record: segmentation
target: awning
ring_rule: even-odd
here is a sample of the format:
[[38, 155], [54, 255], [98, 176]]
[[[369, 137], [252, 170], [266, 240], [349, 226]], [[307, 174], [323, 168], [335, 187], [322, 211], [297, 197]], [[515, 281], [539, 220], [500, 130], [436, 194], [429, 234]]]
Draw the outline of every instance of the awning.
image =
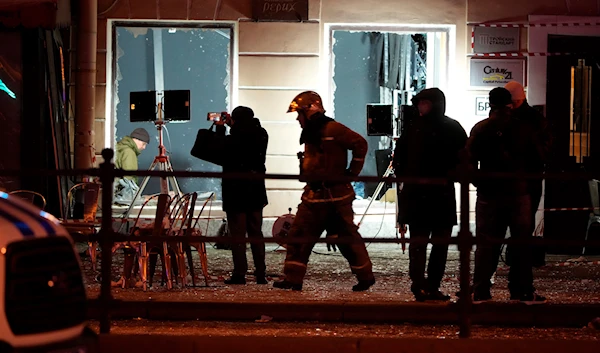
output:
[[51, 29], [57, 26], [64, 26], [70, 23], [70, 0], [0, 0], [0, 24], [5, 27], [15, 27], [22, 26], [28, 28], [42, 27]]

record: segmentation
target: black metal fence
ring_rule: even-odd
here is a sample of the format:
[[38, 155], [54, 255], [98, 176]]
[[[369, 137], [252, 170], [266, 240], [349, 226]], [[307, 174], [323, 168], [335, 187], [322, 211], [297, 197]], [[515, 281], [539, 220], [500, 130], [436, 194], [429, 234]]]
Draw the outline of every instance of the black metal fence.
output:
[[[408, 178], [352, 177], [334, 178], [330, 176], [320, 177], [318, 181], [398, 182], [428, 184], [444, 184], [450, 181], [460, 183], [460, 229], [456, 238], [446, 240], [430, 239], [428, 243], [453, 244], [458, 245], [460, 266], [460, 295], [458, 300], [459, 336], [465, 338], [470, 337], [472, 308], [470, 255], [473, 247], [483, 242], [500, 244], [533, 245], [600, 246], [600, 241], [553, 240], [536, 238], [523, 239], [479, 239], [473, 236], [469, 226], [469, 197], [470, 183], [475, 179], [479, 180], [488, 178], [501, 179], [519, 178], [524, 179], [539, 179], [541, 174], [484, 173], [474, 170], [465, 158], [454, 173], [445, 178], [428, 179], [418, 178]], [[108, 148], [102, 151], [104, 161], [98, 169], [55, 171], [0, 171], [0, 175], [71, 176], [86, 176], [99, 177], [102, 187], [101, 199], [102, 213], [101, 231], [88, 240], [97, 241], [101, 248], [101, 290], [98, 300], [100, 312], [100, 333], [110, 333], [111, 311], [115, 303], [111, 290], [112, 248], [115, 242], [124, 242], [132, 240], [131, 236], [116, 233], [113, 229], [112, 207], [113, 201], [113, 183], [115, 178], [127, 175], [138, 176], [149, 176], [165, 178], [170, 176], [192, 178], [275, 179], [317, 181], [301, 179], [299, 175], [279, 174], [266, 174], [262, 175], [239, 173], [240, 174], [205, 172], [127, 171], [116, 169], [112, 163], [114, 152]], [[587, 180], [598, 179], [598, 175], [585, 172], [565, 172], [543, 174], [544, 179], [577, 180]], [[240, 239], [226, 238], [226, 242], [265, 243], [294, 243], [315, 242], [311, 239], [304, 240], [294, 239]], [[191, 242], [212, 242], [216, 237], [200, 236], [178, 236], [177, 241], [185, 244]], [[368, 239], [372, 243], [393, 243], [397, 244], [416, 243], [413, 239]], [[135, 241], [172, 241], [173, 237], [163, 236], [136, 236]], [[317, 241], [321, 243], [346, 244], [354, 240], [339, 239], [321, 239]], [[181, 303], [171, 302], [161, 302], [162, 306], [169, 306], [181, 308]], [[563, 309], [555, 311], [557, 315], [564, 313]], [[550, 306], [545, 310], [559, 309]], [[151, 305], [156, 303], [147, 302], [143, 304]]]

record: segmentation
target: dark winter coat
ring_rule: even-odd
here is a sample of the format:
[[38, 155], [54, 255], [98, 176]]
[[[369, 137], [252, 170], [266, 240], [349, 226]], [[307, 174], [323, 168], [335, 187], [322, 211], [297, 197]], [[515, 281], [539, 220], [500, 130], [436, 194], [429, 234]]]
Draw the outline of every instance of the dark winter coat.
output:
[[[225, 137], [225, 155], [223, 166], [223, 173], [248, 173], [263, 174], [267, 171], [265, 166], [268, 141], [268, 134], [257, 118], [249, 118], [236, 121], [230, 130], [230, 134]], [[268, 204], [265, 184], [263, 180], [222, 179], [223, 209], [227, 212], [247, 212], [260, 210]], [[226, 133], [224, 126], [218, 126], [217, 133], [222, 136]]]
[[[464, 149], [467, 138], [466, 132], [458, 122], [445, 116], [445, 97], [442, 91], [434, 88], [425, 90], [418, 94], [413, 101], [415, 105], [420, 99], [432, 101], [433, 110], [428, 115], [419, 117], [410, 125], [400, 137], [396, 145], [393, 161], [393, 166], [397, 177], [443, 178], [448, 176], [450, 171], [454, 171], [459, 163], [459, 152]], [[399, 209], [398, 220], [400, 224], [448, 227], [457, 224], [455, 191], [454, 182], [449, 182], [445, 185], [429, 185], [404, 183], [403, 188], [399, 195], [398, 204]]]
[[[467, 144], [467, 148], [471, 161], [476, 169], [479, 164], [479, 170], [487, 172], [507, 173], [532, 172], [538, 167], [534, 163], [542, 159], [542, 147], [538, 144], [533, 127], [529, 123], [515, 118], [508, 107], [490, 111], [490, 116], [473, 127]], [[483, 179], [472, 182], [477, 188], [478, 196], [494, 198], [504, 196], [520, 196], [528, 193], [527, 181], [523, 179]]]
[[[539, 149], [539, 154], [529, 161], [531, 170], [533, 172], [543, 172], [549, 155], [552, 142], [552, 137], [545, 116], [537, 110], [529, 105], [526, 100], [519, 108], [513, 110], [512, 114], [514, 118], [530, 125], [533, 130], [534, 140]], [[542, 188], [542, 178], [534, 180], [528, 180], [528, 189], [535, 194], [541, 194]]]

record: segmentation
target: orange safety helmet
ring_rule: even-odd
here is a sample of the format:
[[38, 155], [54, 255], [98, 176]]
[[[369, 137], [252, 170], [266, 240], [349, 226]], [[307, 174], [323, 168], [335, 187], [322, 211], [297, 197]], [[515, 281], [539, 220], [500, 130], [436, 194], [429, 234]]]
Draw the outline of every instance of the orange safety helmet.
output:
[[313, 91], [306, 91], [297, 95], [289, 105], [288, 113], [292, 112], [303, 111], [307, 111], [315, 108], [321, 111], [325, 111], [322, 104], [322, 100], [319, 94]]

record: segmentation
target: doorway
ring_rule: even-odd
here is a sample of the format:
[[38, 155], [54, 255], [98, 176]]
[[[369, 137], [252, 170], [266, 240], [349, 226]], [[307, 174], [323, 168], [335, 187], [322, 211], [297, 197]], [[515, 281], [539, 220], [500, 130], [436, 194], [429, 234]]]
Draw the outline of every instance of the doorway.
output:
[[[600, 37], [582, 36], [548, 35], [548, 53], [576, 53], [571, 55], [557, 55], [548, 58], [547, 73], [546, 114], [554, 140], [548, 168], [552, 172], [569, 171], [597, 171], [600, 154], [600, 120], [600, 105], [597, 98], [600, 94]], [[546, 180], [545, 209], [554, 208], [579, 208], [592, 206], [591, 196], [587, 181], [558, 180]], [[572, 211], [552, 212], [544, 211], [544, 237], [550, 239], [584, 240], [590, 211]], [[557, 254], [580, 255], [582, 247], [550, 247], [548, 253]], [[596, 249], [587, 248], [586, 254], [597, 253]], [[580, 51], [585, 47], [585, 52]]]

